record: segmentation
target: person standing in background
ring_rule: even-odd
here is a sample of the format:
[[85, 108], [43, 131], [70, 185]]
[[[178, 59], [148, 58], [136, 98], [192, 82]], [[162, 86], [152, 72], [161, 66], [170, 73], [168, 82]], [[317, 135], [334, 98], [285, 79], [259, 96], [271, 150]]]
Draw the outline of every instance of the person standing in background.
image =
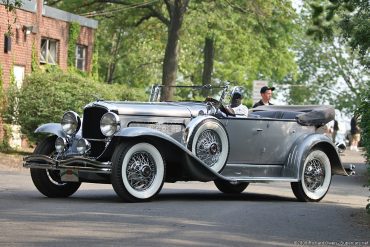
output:
[[253, 105], [253, 108], [255, 108], [259, 106], [268, 105], [273, 105], [270, 101], [272, 97], [272, 91], [276, 90], [275, 89], [275, 87], [271, 87], [263, 86], [260, 90], [260, 92], [262, 99]]
[[333, 143], [336, 143], [336, 139], [337, 133], [339, 129], [338, 122], [337, 120], [334, 120], [333, 128], [332, 137]]
[[359, 126], [358, 123], [359, 119], [359, 115], [357, 114], [355, 114], [354, 117], [353, 116], [350, 123], [351, 127], [351, 141], [350, 150], [358, 151], [358, 144], [360, 140], [361, 137], [360, 134], [361, 131]]

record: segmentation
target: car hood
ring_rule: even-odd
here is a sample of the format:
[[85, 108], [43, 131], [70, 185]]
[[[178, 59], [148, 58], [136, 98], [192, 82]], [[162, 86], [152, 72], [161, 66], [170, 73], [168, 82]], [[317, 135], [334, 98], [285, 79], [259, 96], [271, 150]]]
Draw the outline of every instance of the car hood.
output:
[[125, 102], [103, 101], [98, 101], [90, 104], [85, 107], [102, 107], [112, 111], [116, 111], [120, 115], [128, 115], [151, 116], [178, 117], [182, 117], [189, 118], [198, 116], [201, 111], [204, 113], [207, 111], [205, 104], [200, 102]]

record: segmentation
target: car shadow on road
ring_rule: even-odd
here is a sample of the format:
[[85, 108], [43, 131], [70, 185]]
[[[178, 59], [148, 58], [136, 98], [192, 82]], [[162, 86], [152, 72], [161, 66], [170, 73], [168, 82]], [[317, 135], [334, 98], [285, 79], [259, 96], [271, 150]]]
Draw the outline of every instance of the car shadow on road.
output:
[[[165, 189], [151, 202], [166, 202], [200, 201], [204, 202], [225, 201], [236, 201], [275, 202], [298, 202], [294, 197], [286, 197], [277, 195], [258, 193], [254, 193], [244, 192], [240, 194], [224, 194], [217, 191], [201, 190], [193, 191], [195, 190], [177, 189]], [[48, 198], [41, 195], [30, 194], [22, 195], [23, 199], [27, 198], [27, 200], [43, 202], [50, 200], [56, 200], [71, 203], [89, 203], [93, 202], [98, 203], [118, 203], [123, 202], [112, 190], [104, 189], [102, 190], [96, 190], [80, 191], [68, 198]]]
[[286, 197], [275, 195], [244, 192], [240, 194], [224, 194], [220, 192], [216, 191], [196, 191], [198, 192], [191, 191], [172, 189], [167, 189], [159, 194], [156, 200], [161, 201], [168, 201], [172, 200], [179, 201], [298, 201], [294, 198]]
[[[268, 201], [273, 202], [289, 202], [287, 201], [297, 202], [296, 198], [269, 194], [252, 193], [246, 192], [239, 194], [224, 194], [217, 191], [201, 190], [193, 191], [195, 190], [173, 189], [165, 189], [151, 202], [166, 202], [171, 201], [175, 202], [184, 201], [210, 201], [208, 202], [217, 201], [249, 201], [264, 202]], [[97, 202], [112, 203], [122, 202], [123, 201], [110, 190], [90, 190], [88, 191], [82, 191], [75, 194], [69, 198], [53, 199], [54, 200], [65, 200], [79, 202], [89, 202], [89, 203], [93, 201]]]

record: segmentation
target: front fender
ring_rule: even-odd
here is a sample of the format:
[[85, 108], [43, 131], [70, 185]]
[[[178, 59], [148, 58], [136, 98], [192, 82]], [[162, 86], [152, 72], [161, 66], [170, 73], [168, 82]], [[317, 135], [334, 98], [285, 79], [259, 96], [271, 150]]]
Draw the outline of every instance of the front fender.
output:
[[61, 124], [59, 123], [48, 123], [40, 126], [35, 130], [35, 133], [42, 133], [53, 134], [59, 137], [66, 137], [66, 135], [62, 129]]
[[181, 146], [181, 144], [173, 138], [171, 136], [164, 134], [164, 133], [154, 129], [143, 127], [130, 127], [126, 128], [120, 129], [120, 131], [115, 134], [115, 138], [120, 137], [129, 138], [151, 136], [163, 139], [173, 144]]
[[[223, 177], [216, 173], [190, 151], [186, 147], [185, 145], [179, 142], [170, 136], [165, 134], [164, 133], [153, 129], [142, 127], [128, 127], [120, 130], [114, 137], [115, 140], [122, 139], [128, 141], [136, 140], [147, 141], [155, 145], [155, 146], [161, 153], [168, 164], [169, 168], [173, 170], [177, 175], [184, 175], [186, 180], [203, 181], [211, 181]], [[182, 179], [178, 176], [177, 181]]]
[[310, 134], [304, 135], [297, 139], [293, 145], [285, 162], [283, 173], [283, 177], [293, 177], [299, 180], [302, 173], [303, 166], [306, 158], [310, 150], [317, 148], [326, 153], [330, 161], [332, 169], [332, 173], [338, 175], [348, 175], [342, 165], [337, 151], [334, 145], [330, 139], [326, 135], [314, 133]]

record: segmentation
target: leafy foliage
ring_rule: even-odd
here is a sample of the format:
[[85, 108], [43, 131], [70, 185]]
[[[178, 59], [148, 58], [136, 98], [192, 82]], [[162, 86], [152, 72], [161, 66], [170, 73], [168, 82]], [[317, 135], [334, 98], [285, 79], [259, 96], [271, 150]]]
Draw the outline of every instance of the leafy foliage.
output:
[[14, 65], [12, 65], [10, 72], [10, 82], [6, 91], [4, 99], [4, 106], [2, 114], [3, 121], [8, 124], [15, 124], [17, 123], [16, 119], [17, 119], [19, 113], [18, 110], [18, 99], [17, 97], [19, 90], [16, 83], [14, 72]]
[[35, 42], [32, 43], [32, 44], [31, 63], [31, 71], [34, 72], [38, 71], [40, 69], [40, 65], [39, 65], [37, 52]]
[[370, 164], [370, 84], [369, 87], [363, 93], [362, 101], [359, 105], [358, 112], [359, 113], [361, 117], [360, 122], [360, 126], [362, 131], [361, 134], [362, 138], [362, 142], [361, 142], [363, 146], [367, 152], [366, 154], [367, 156], [367, 160]]
[[12, 25], [16, 23], [17, 19], [16, 12], [15, 14], [16, 9], [21, 7], [23, 3], [22, 4], [22, 0], [12, 0], [14, 1], [6, 0], [1, 0], [0, 2], [3, 4], [7, 13], [7, 32], [4, 34], [7, 36], [12, 36], [13, 34], [12, 29]]
[[12, 134], [11, 135], [12, 131], [10, 125], [4, 123], [3, 126], [3, 136], [0, 142], [0, 151], [2, 152], [6, 152], [11, 150], [10, 144], [9, 142], [11, 138]]
[[[0, 121], [4, 121], [2, 119], [4, 115], [4, 112], [6, 108], [6, 103], [7, 99], [6, 95], [4, 91], [3, 82], [3, 71], [1, 63], [0, 65]], [[4, 123], [2, 125], [2, 131], [3, 135], [0, 141], [0, 151], [5, 151], [9, 150], [10, 147], [9, 142], [10, 134], [9, 130], [9, 126]]]
[[[129, 26], [133, 20], [128, 19], [120, 21], [125, 18], [124, 16], [103, 21], [98, 32], [99, 48], [99, 75], [101, 75], [103, 80], [109, 83], [122, 83], [136, 87], [146, 87], [152, 84], [157, 84], [161, 82], [161, 69], [163, 57], [162, 53], [165, 48], [165, 43], [166, 31], [163, 25], [152, 19], [145, 22], [134, 29], [130, 27], [125, 27], [125, 23]], [[113, 37], [107, 40], [106, 37]]]
[[288, 104], [332, 104], [338, 109], [348, 114], [352, 115], [360, 101], [363, 93], [368, 87], [370, 75], [368, 68], [360, 63], [361, 57], [359, 53], [351, 49], [341, 37], [334, 35], [331, 39], [317, 40], [305, 33], [309, 26], [311, 20], [307, 13], [307, 9], [302, 9], [301, 18], [298, 23], [300, 28], [296, 30], [293, 49], [296, 55], [296, 59], [298, 66], [298, 72], [287, 77], [282, 83], [291, 85], [286, 97]]
[[2, 115], [5, 105], [5, 96], [4, 90], [3, 71], [2, 66], [0, 63], [0, 114]]
[[[82, 77], [76, 74], [64, 73], [60, 71], [54, 70], [53, 73], [43, 72], [34, 73], [25, 79], [24, 85], [22, 89], [14, 94], [11, 100], [13, 102], [18, 102], [18, 112], [15, 121], [21, 125], [22, 132], [33, 142], [36, 137], [33, 131], [41, 124], [52, 122], [59, 122], [63, 113], [68, 110], [73, 110], [80, 114], [82, 114], [83, 106], [97, 98], [109, 100], [143, 100], [146, 95], [126, 86], [117, 84], [109, 85], [96, 82], [88, 78]], [[9, 114], [14, 117], [14, 109], [8, 108]]]
[[321, 1], [316, 0], [310, 1], [312, 9], [312, 21], [313, 25], [307, 32], [312, 35], [321, 40], [322, 40], [328, 37], [331, 38], [339, 32], [340, 36], [345, 39], [348, 44], [353, 50], [357, 50], [359, 52], [362, 64], [368, 67], [370, 66], [370, 56], [369, 52], [370, 42], [369, 38], [370, 34], [370, 2], [367, 0], [357, 0], [353, 1], [345, 0], [331, 0]]
[[[367, 163], [370, 164], [370, 84], [366, 91], [364, 91], [362, 100], [360, 106], [359, 104], [358, 113], [359, 113], [361, 117], [360, 122], [360, 126], [362, 131], [361, 133], [362, 145], [365, 149], [366, 153]], [[368, 166], [368, 178], [369, 176], [368, 185], [370, 191], [370, 166]], [[369, 203], [366, 208], [368, 213], [370, 214], [370, 203]]]
[[368, 87], [369, 79], [369, 72], [366, 68], [360, 64], [358, 55], [350, 51], [348, 47], [339, 45], [339, 41], [320, 43], [306, 38], [301, 41], [301, 45], [297, 46], [297, 62], [299, 66], [299, 70], [295, 78], [291, 76], [286, 82], [293, 84], [288, 98], [288, 103], [293, 104], [316, 104], [329, 103], [333, 105], [338, 109], [342, 110], [347, 113], [352, 113], [360, 102], [364, 90]]
[[79, 36], [80, 30], [80, 24], [77, 22], [71, 22], [69, 28], [68, 50], [68, 62], [67, 60], [68, 66], [73, 67], [75, 66], [75, 57], [76, 59], [75, 52], [76, 48], [77, 40]]
[[[205, 39], [209, 36], [214, 42], [214, 67], [212, 75], [212, 82], [216, 84], [223, 81], [228, 81], [251, 88], [251, 82], [255, 79], [275, 80], [280, 79], [295, 69], [294, 55], [290, 48], [293, 41], [293, 35], [296, 25], [294, 21], [297, 16], [292, 7], [290, 1], [267, 0], [247, 1], [242, 0], [232, 1], [223, 0], [217, 1], [207, 1], [191, 0], [185, 15], [180, 35], [181, 40], [177, 84], [202, 84], [203, 58], [203, 51]], [[109, 83], [119, 83], [144, 87], [153, 84], [159, 84], [162, 80], [164, 52], [168, 39], [168, 28], [166, 22], [162, 19], [169, 19], [165, 1], [157, 1], [141, 5], [135, 1], [115, 1], [122, 4], [109, 4], [97, 1], [82, 1], [74, 0], [67, 3], [60, 1], [56, 7], [99, 19], [99, 26], [97, 33], [98, 65], [100, 78]], [[155, 10], [159, 17], [152, 15], [150, 9]], [[51, 5], [55, 1], [48, 1]]]
[[251, 2], [245, 1], [201, 1], [197, 2], [191, 2], [188, 14], [185, 18], [185, 25], [180, 63], [180, 72], [195, 83], [199, 84], [201, 77], [203, 55], [204, 37], [211, 37], [215, 44], [215, 57], [213, 77], [214, 82], [221, 81], [228, 81], [251, 88], [251, 82], [255, 79], [275, 80], [282, 77], [295, 68], [294, 54], [288, 50], [292, 42], [292, 33], [295, 26], [293, 22], [296, 14], [287, 1], [255, 1]]

